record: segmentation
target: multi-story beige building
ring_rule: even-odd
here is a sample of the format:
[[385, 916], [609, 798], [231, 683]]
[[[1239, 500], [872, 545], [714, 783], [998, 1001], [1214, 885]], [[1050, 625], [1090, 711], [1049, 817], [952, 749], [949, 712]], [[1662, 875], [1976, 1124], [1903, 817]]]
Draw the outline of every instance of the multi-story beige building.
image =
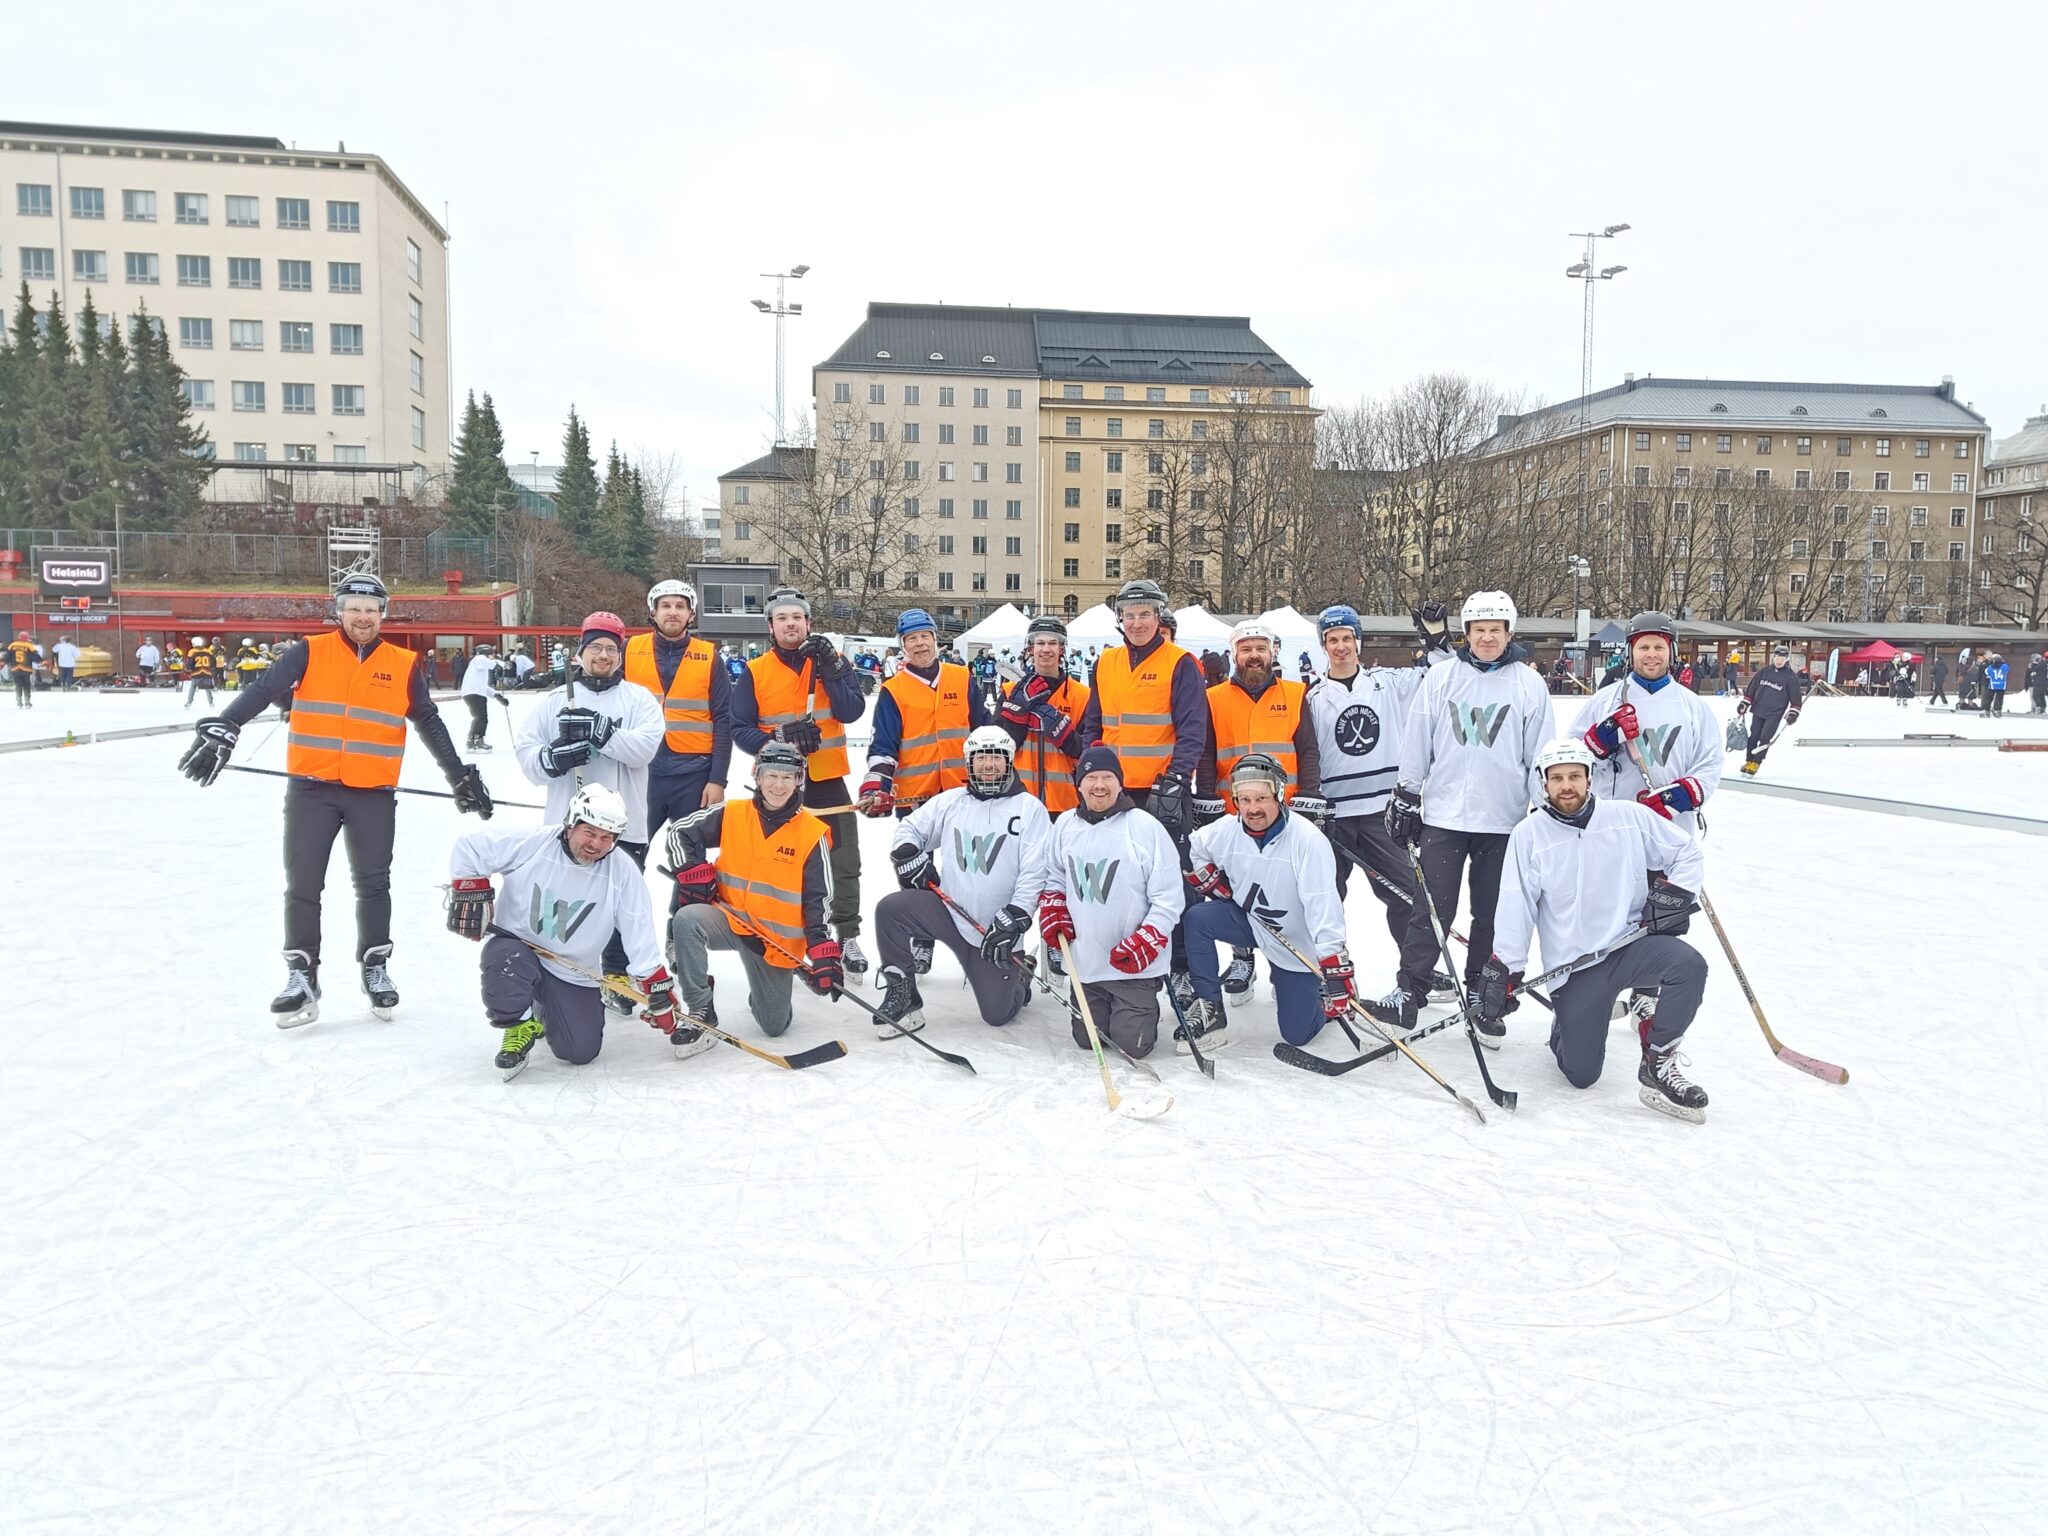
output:
[[2048, 404], [2041, 413], [2029, 418], [2020, 432], [1992, 443], [1988, 450], [1970, 550], [1973, 566], [1969, 584], [1972, 607], [1968, 619], [1983, 623], [2011, 623], [2029, 630], [2040, 630], [2048, 620]]
[[424, 468], [449, 458], [451, 408], [446, 232], [382, 159], [362, 152], [297, 150], [270, 138], [0, 122], [0, 286], [12, 296], [25, 281], [39, 309], [51, 296], [74, 318], [89, 291], [104, 324], [125, 323], [141, 304], [159, 320], [188, 379], [187, 393], [221, 460]]

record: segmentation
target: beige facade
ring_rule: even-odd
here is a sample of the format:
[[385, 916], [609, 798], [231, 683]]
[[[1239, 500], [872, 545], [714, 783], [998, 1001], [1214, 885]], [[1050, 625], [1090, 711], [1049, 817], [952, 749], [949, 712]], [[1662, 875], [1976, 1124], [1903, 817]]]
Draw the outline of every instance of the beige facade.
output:
[[1990, 444], [1971, 537], [1970, 618], [1978, 622], [2011, 623], [2035, 631], [2048, 624], [2048, 405], [2027, 420], [2021, 431]]
[[271, 139], [12, 125], [0, 128], [0, 283], [11, 297], [25, 280], [39, 309], [54, 291], [67, 314], [75, 316], [89, 291], [100, 314], [125, 322], [141, 304], [160, 321], [187, 376], [196, 419], [213, 439], [219, 459], [437, 467], [449, 458], [451, 402], [446, 232], [379, 157], [360, 153], [297, 151]]

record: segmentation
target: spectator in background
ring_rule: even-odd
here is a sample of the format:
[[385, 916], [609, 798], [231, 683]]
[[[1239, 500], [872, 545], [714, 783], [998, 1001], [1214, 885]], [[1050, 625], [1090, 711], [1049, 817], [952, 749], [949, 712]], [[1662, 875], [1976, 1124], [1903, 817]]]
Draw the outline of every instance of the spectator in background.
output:
[[60, 691], [68, 691], [72, 689], [75, 672], [80, 653], [78, 645], [67, 635], [56, 640], [52, 649], [52, 656]]
[[2031, 704], [2030, 713], [2037, 715], [2048, 713], [2048, 655], [2037, 651], [2030, 659], [2025, 675], [2025, 684], [2030, 694]]
[[1985, 712], [1987, 716], [2002, 716], [2009, 675], [2008, 666], [2001, 653], [1992, 652], [1987, 658], [1984, 667]]
[[1947, 684], [1949, 675], [1948, 661], [1937, 654], [1934, 663], [1932, 674], [1932, 693], [1930, 699], [1930, 706], [1937, 704], [1948, 704]]
[[144, 640], [135, 653], [138, 670], [140, 674], [143, 686], [147, 687], [161, 664], [162, 655], [154, 641], [153, 636], [145, 636]]

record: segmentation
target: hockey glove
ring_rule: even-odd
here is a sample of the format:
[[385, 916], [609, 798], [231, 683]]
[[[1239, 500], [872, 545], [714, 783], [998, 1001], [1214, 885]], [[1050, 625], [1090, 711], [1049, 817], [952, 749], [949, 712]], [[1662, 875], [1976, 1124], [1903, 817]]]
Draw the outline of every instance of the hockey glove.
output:
[[1340, 950], [1337, 954], [1323, 958], [1319, 961], [1323, 1014], [1326, 1019], [1334, 1020], [1346, 1014], [1355, 995], [1355, 971], [1347, 952]]
[[1673, 813], [1697, 811], [1703, 804], [1706, 793], [1696, 777], [1684, 776], [1659, 789], [1645, 789], [1636, 796], [1638, 802], [1668, 820], [1673, 819]]
[[1077, 939], [1077, 932], [1070, 913], [1065, 893], [1057, 890], [1045, 890], [1040, 896], [1038, 918], [1040, 934], [1049, 950], [1056, 953], [1062, 938], [1070, 945]]
[[1413, 790], [1403, 787], [1396, 789], [1390, 798], [1384, 815], [1388, 836], [1399, 846], [1410, 849], [1418, 843], [1422, 825], [1421, 797]]
[[825, 940], [811, 945], [806, 954], [805, 981], [818, 996], [833, 997], [841, 988], [844, 980], [840, 944], [837, 940]]
[[1073, 722], [1070, 716], [1048, 704], [1039, 706], [1034, 713], [1032, 729], [1038, 730], [1049, 741], [1055, 744], [1062, 742], [1073, 728]]
[[596, 714], [590, 737], [592, 748], [601, 750], [617, 730], [620, 722], [608, 715]]
[[1596, 757], [1605, 760], [1622, 750], [1624, 741], [1636, 739], [1641, 731], [1634, 705], [1624, 703], [1605, 719], [1596, 723], [1584, 733], [1583, 740]]
[[1750, 700], [1746, 697], [1739, 700], [1736, 706], [1735, 712], [1738, 717], [1747, 714], [1750, 708]]
[[893, 791], [893, 772], [882, 766], [871, 766], [857, 797], [861, 814], [870, 817], [881, 817], [890, 814], [896, 806]]
[[1001, 908], [987, 927], [981, 943], [981, 956], [989, 963], [1000, 967], [1009, 965], [1015, 957], [1016, 945], [1031, 927], [1031, 916], [1024, 909], [1014, 904], [1007, 904]]
[[1183, 873], [1189, 887], [1203, 897], [1230, 900], [1233, 894], [1227, 876], [1212, 862], [1206, 862]]
[[493, 690], [492, 695], [493, 699], [502, 706], [509, 708], [509, 698], [503, 691]]
[[890, 855], [901, 888], [909, 892], [927, 889], [935, 885], [937, 873], [935, 861], [930, 851], [906, 843], [895, 846]]
[[559, 747], [574, 743], [588, 742], [593, 739], [598, 718], [596, 711], [582, 707], [571, 707], [560, 710], [556, 719], [556, 733], [553, 744]]
[[1644, 919], [1652, 935], [1680, 937], [1688, 931], [1690, 914], [1697, 909], [1693, 893], [1660, 876], [1651, 885], [1644, 910]]
[[475, 814], [486, 820], [490, 819], [495, 808], [492, 799], [475, 764], [463, 764], [457, 772], [447, 776], [453, 792], [454, 802], [458, 812]]
[[1410, 614], [1417, 634], [1428, 650], [1445, 650], [1450, 646], [1448, 609], [1442, 602], [1431, 601]]
[[178, 766], [188, 779], [204, 787], [212, 784], [227, 765], [239, 735], [239, 728], [223, 717], [209, 717], [196, 723], [194, 742], [181, 757]]
[[807, 757], [818, 752], [822, 745], [822, 731], [814, 718], [805, 717], [779, 725], [773, 733], [776, 738], [793, 746]]
[[1157, 779], [1151, 788], [1146, 808], [1165, 828], [1176, 843], [1185, 838], [1192, 829], [1193, 811], [1190, 786], [1184, 776], [1169, 771]]
[[1151, 924], [1145, 924], [1110, 950], [1110, 962], [1116, 969], [1130, 975], [1138, 975], [1165, 953], [1171, 941]]
[[594, 754], [594, 745], [589, 739], [563, 743], [555, 743], [543, 747], [539, 754], [539, 760], [544, 772], [551, 778], [559, 778], [587, 764]]
[[850, 664], [825, 635], [812, 635], [801, 647], [801, 652], [812, 660], [815, 677], [824, 681], [832, 681], [844, 676]]
[[450, 882], [447, 900], [447, 926], [450, 932], [473, 941], [481, 941], [494, 913], [494, 891], [488, 877], [457, 877]]
[[1785, 723], [1789, 725], [1797, 722], [1802, 706], [1796, 704], [1788, 708], [1785, 715]]
[[1289, 809], [1301, 815], [1320, 829], [1330, 817], [1334, 809], [1328, 800], [1315, 796], [1298, 796], [1288, 803]]
[[717, 900], [719, 895], [716, 866], [707, 861], [701, 861], [679, 868], [675, 874], [678, 901], [683, 905], [709, 904]]
[[1022, 701], [1016, 694], [1003, 699], [998, 708], [999, 719], [1006, 725], [1025, 731], [1040, 729], [1042, 724], [1036, 711]]
[[640, 981], [640, 988], [646, 995], [646, 1001], [641, 1010], [641, 1015], [651, 1026], [666, 1035], [672, 1035], [677, 1021], [674, 983], [665, 967], [658, 967], [655, 971]]
[[1514, 994], [1522, 979], [1522, 971], [1510, 971], [1497, 956], [1490, 956], [1482, 970], [1472, 998], [1480, 1022], [1498, 1022], [1519, 1005]]

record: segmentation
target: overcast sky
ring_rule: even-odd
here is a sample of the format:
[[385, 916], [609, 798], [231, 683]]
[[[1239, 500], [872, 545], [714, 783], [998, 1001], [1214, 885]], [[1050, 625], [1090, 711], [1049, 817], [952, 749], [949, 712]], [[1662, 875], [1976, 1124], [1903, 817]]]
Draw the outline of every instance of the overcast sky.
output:
[[757, 273], [809, 262], [788, 336], [791, 413], [808, 400], [809, 366], [842, 341], [872, 299], [1238, 314], [1314, 381], [1322, 404], [1375, 394], [1426, 370], [1455, 370], [1554, 401], [1577, 393], [1580, 304], [1568, 231], [1630, 222], [1601, 257], [1631, 270], [1600, 290], [1595, 387], [1637, 374], [1934, 384], [1945, 373], [2002, 435], [2048, 399], [2048, 192], [2033, 66], [2048, 35], [2038, 6], [1721, 4], [1709, 7], [1106, 5], [432, 5], [228, 9], [104, 0], [90, 26], [112, 44], [10, 77], [5, 115], [18, 119], [251, 134], [377, 152], [452, 229], [455, 387], [494, 393], [512, 457], [554, 462], [572, 399], [601, 444], [678, 457], [696, 501], [772, 438], [773, 328], [747, 301], [772, 295]]

